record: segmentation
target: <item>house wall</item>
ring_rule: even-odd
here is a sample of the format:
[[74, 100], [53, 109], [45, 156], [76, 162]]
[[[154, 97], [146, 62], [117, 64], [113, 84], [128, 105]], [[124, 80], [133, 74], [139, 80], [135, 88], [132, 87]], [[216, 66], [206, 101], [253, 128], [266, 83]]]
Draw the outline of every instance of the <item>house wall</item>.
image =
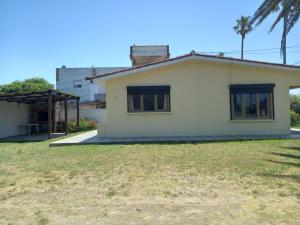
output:
[[19, 106], [15, 103], [0, 102], [0, 138], [24, 134], [27, 133], [25, 129], [20, 130], [18, 126], [21, 125], [28, 124], [29, 118], [29, 106], [25, 104], [19, 104]]
[[[235, 135], [284, 135], [289, 134], [290, 127], [289, 108], [289, 87], [292, 86], [300, 85], [300, 76], [299, 72], [290, 72], [274, 69], [253, 67], [242, 65], [223, 64], [212, 62], [187, 61], [168, 66], [113, 79], [106, 81], [107, 117], [107, 124], [100, 126], [100, 134], [104, 136], [113, 137], [156, 136], [168, 136]], [[230, 121], [230, 107], [229, 84], [256, 84], [266, 83], [275, 83], [274, 94], [275, 119], [270, 121], [268, 120], [236, 121]], [[127, 113], [127, 92], [126, 87], [132, 85], [170, 85], [171, 112], [153, 113]]]

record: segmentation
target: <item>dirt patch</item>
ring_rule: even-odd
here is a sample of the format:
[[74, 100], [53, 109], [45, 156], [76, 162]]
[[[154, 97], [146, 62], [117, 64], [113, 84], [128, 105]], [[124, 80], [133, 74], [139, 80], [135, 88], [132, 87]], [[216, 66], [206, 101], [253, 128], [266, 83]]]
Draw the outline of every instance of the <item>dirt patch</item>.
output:
[[[229, 179], [216, 179], [216, 177], [184, 176], [177, 176], [175, 180], [173, 174], [168, 174], [172, 176], [143, 178], [139, 177], [126, 179], [120, 175], [120, 179], [108, 179], [101, 182], [97, 181], [96, 177], [89, 175], [89, 179], [76, 179], [76, 185], [72, 185], [74, 178], [62, 185], [45, 188], [41, 185], [40, 189], [33, 189], [25, 193], [20, 193], [1, 201], [0, 220], [1, 224], [117, 224], [162, 224], [242, 224], [256, 224], [260, 223], [269, 224], [276, 221], [280, 221], [284, 224], [290, 208], [299, 206], [294, 198], [278, 200], [278, 196], [262, 193], [254, 195], [250, 194], [238, 184]], [[276, 217], [272, 216], [279, 208], [286, 211], [286, 215], [282, 213]]]

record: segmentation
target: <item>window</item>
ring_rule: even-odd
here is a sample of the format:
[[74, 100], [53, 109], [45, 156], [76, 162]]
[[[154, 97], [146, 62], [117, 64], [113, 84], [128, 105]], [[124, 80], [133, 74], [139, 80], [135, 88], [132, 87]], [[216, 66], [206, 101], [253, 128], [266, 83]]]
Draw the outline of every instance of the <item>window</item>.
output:
[[129, 86], [131, 87], [127, 87], [128, 103], [128, 112], [170, 112], [170, 86]]
[[73, 83], [73, 88], [81, 88], [82, 86], [82, 81], [80, 80], [74, 80]]
[[257, 84], [253, 85], [231, 85], [230, 88], [231, 115], [231, 120], [240, 120], [263, 119], [274, 119], [273, 93], [274, 84]]

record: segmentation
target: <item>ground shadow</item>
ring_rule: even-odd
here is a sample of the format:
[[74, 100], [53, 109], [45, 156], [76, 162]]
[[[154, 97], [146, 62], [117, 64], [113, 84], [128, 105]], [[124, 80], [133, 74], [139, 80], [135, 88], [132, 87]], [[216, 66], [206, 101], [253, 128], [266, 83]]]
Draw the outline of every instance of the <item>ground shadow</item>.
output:
[[283, 147], [283, 148], [296, 151], [300, 151], [300, 147]]
[[251, 141], [259, 142], [263, 142], [267, 140], [269, 141], [280, 140], [282, 140], [278, 138], [270, 139], [244, 139], [242, 138], [238, 139], [214, 140], [215, 139], [207, 140], [162, 140], [164, 139], [158, 140], [139, 140], [137, 139], [133, 141], [127, 141], [125, 137], [124, 140], [117, 138], [114, 141], [113, 137], [112, 139], [98, 141], [95, 137], [92, 137], [88, 138], [83, 141], [75, 143], [57, 143], [59, 144], [51, 143], [48, 145], [51, 147], [74, 146], [77, 145], [142, 145], [140, 144], [147, 145], [165, 145], [192, 144], [196, 145], [199, 144], [216, 143], [249, 142], [253, 142]]
[[21, 143], [19, 144], [24, 143], [30, 143], [43, 142], [48, 140], [21, 140], [15, 139], [17, 140], [11, 139], [2, 139], [1, 141], [0, 139], [0, 143], [18, 143], [16, 144]]
[[271, 152], [272, 153], [268, 153], [273, 155], [280, 156], [294, 159], [300, 159], [300, 155], [297, 155], [285, 153], [281, 153]]
[[272, 163], [282, 164], [283, 165], [296, 167], [300, 168], [300, 163], [286, 162], [279, 161], [273, 160], [264, 160]]

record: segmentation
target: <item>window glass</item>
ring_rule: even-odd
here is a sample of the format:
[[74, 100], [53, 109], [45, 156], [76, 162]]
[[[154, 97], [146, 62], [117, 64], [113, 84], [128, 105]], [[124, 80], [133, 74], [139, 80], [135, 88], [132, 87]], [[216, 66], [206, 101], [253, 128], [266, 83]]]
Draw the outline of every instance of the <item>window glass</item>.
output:
[[141, 99], [140, 101], [141, 95], [131, 95], [132, 107], [132, 111], [141, 111]]
[[144, 111], [154, 111], [155, 109], [155, 102], [154, 98], [155, 99], [153, 94], [149, 95], [151, 94], [147, 95], [143, 95], [143, 105]]
[[234, 95], [233, 93], [233, 101], [234, 109], [233, 107], [234, 113], [234, 115], [236, 119], [241, 119], [243, 118], [242, 109], [242, 95], [240, 94], [236, 94]]
[[157, 110], [166, 110], [166, 101], [165, 99], [167, 96], [163, 94], [158, 94], [157, 97]]
[[269, 97], [270, 95], [266, 93], [260, 93], [259, 96], [259, 117], [269, 117], [271, 114], [270, 109], [271, 109], [270, 105], [270, 101]]
[[257, 116], [257, 109], [256, 98], [256, 94], [244, 94], [245, 104], [245, 114], [246, 118], [256, 118]]

